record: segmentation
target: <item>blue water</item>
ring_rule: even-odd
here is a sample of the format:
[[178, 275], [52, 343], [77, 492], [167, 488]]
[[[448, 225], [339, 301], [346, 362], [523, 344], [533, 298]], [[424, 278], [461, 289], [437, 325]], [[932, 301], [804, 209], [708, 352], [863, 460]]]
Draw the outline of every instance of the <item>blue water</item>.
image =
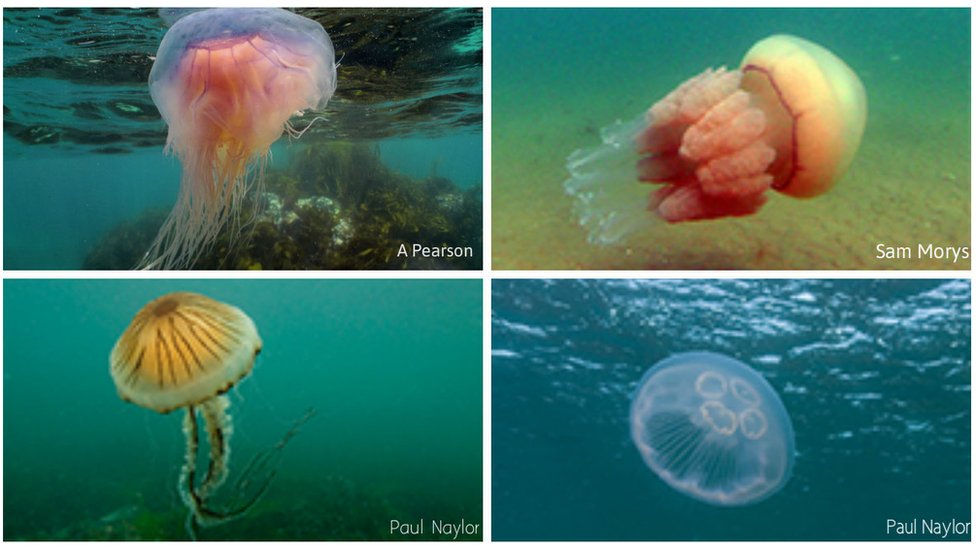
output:
[[163, 156], [161, 150], [140, 150], [124, 155], [66, 155], [40, 147], [25, 147], [4, 135], [4, 266], [8, 269], [77, 269], [102, 235], [119, 223], [151, 207], [168, 207], [175, 202], [180, 180], [180, 165], [175, 159]]
[[[73, 9], [7, 10], [4, 15], [4, 215], [4, 266], [9, 269], [77, 269], [106, 232], [145, 213], [149, 208], [171, 209], [179, 191], [181, 166], [162, 151], [167, 129], [152, 102], [146, 80], [158, 46], [168, 27], [156, 10]], [[298, 13], [323, 21], [334, 42], [340, 65], [337, 91], [326, 109], [291, 120], [296, 128], [302, 129], [319, 116], [299, 141], [283, 136], [273, 147], [269, 170], [284, 170], [290, 153], [301, 147], [352, 141], [378, 145], [383, 163], [416, 180], [436, 175], [450, 180], [463, 191], [482, 184], [481, 94], [481, 15], [479, 10], [352, 10], [347, 14], [336, 10], [306, 9]]]
[[252, 374], [229, 393], [234, 430], [231, 440], [231, 477], [218, 504], [234, 500], [233, 482], [251, 456], [274, 445], [310, 406], [318, 412], [285, 447], [270, 491], [244, 519], [201, 531], [200, 539], [389, 539], [389, 520], [438, 519], [482, 523], [482, 340], [481, 281], [207, 280], [7, 280], [4, 284], [4, 517], [4, 539], [186, 539], [183, 523], [186, 514], [176, 489], [184, 448], [180, 412], [162, 415], [119, 400], [109, 372], [108, 353], [135, 313], [148, 301], [172, 290], [195, 291], [238, 306], [252, 317], [265, 344]]
[[[181, 168], [177, 159], [163, 154], [162, 148], [138, 149], [125, 155], [94, 155], [66, 154], [47, 147], [27, 147], [4, 135], [4, 142], [4, 229], [4, 266], [8, 269], [78, 269], [89, 252], [104, 234], [120, 223], [153, 207], [168, 209], [175, 202], [179, 188]], [[385, 139], [378, 142], [382, 161], [391, 168], [415, 179], [427, 178], [433, 175], [449, 179], [463, 188], [472, 188], [482, 182], [482, 138], [480, 133], [460, 133], [438, 137], [420, 136]], [[271, 168], [286, 166], [293, 148], [285, 139], [272, 147]]]
[[443, 137], [432, 137], [416, 136], [385, 139], [378, 143], [383, 163], [393, 169], [416, 179], [420, 179], [435, 176], [444, 177], [454, 182], [463, 188], [471, 188], [482, 183], [483, 175], [482, 134], [478, 133], [464, 133]]
[[[495, 280], [492, 290], [492, 534], [497, 540], [858, 540], [941, 539], [921, 532], [921, 520], [971, 521], [971, 283], [967, 280], [555, 280]], [[646, 370], [669, 355], [697, 350], [721, 353], [747, 363], [765, 377], [782, 398], [796, 431], [796, 460], [792, 478], [779, 493], [754, 505], [737, 508], [712, 507], [674, 491], [646, 467], [629, 437], [629, 400]], [[904, 522], [919, 519], [918, 536], [900, 536], [887, 531], [888, 519]], [[968, 532], [948, 539], [971, 539]]]

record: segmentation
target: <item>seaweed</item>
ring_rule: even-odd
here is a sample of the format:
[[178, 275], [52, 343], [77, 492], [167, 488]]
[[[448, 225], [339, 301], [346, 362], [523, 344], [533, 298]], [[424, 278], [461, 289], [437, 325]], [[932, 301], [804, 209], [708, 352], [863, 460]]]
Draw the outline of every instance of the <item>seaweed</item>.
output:
[[123, 221], [120, 225], [112, 229], [88, 252], [81, 268], [88, 269], [121, 270], [130, 269], [142, 258], [166, 217], [167, 211], [161, 208], [153, 208], [146, 211], [136, 219]]
[[[394, 539], [389, 530], [390, 519], [408, 517], [415, 521], [418, 512], [396, 508], [385, 496], [337, 475], [328, 475], [311, 482], [307, 479], [279, 478], [278, 485], [267, 498], [256, 504], [242, 520], [202, 529], [198, 532], [204, 540], [344, 540], [349, 541]], [[42, 528], [15, 536], [14, 540], [81, 541], [110, 540], [114, 541], [185, 540], [187, 535], [184, 527], [186, 516], [184, 509], [146, 498], [137, 492], [129, 503], [101, 517], [73, 518], [65, 527], [46, 530]]]
[[[199, 269], [480, 269], [482, 264], [482, 187], [463, 190], [451, 181], [436, 175], [436, 170], [427, 178], [416, 180], [388, 168], [382, 163], [378, 147], [362, 143], [333, 142], [306, 146], [298, 150], [285, 170], [266, 174], [265, 188], [253, 197], [258, 211], [243, 241], [234, 238], [234, 232], [227, 229], [193, 267]], [[148, 247], [156, 231], [146, 228], [161, 223], [161, 218], [147, 214], [110, 232], [86, 258], [85, 268], [106, 269], [132, 268]], [[463, 251], [467, 247], [472, 253], [445, 257], [445, 250]], [[412, 250], [416, 244], [433, 253], [415, 255]]]
[[280, 487], [274, 491], [276, 495], [261, 502], [241, 522], [213, 527], [203, 532], [207, 540], [332, 540], [359, 541], [392, 539], [389, 529], [390, 519], [412, 515], [393, 506], [387, 498], [338, 475], [328, 475], [316, 479], [312, 484], [306, 481], [278, 479]]
[[[128, 503], [100, 516], [83, 513], [83, 518], [64, 516], [65, 525], [57, 528], [47, 528], [39, 527], [33, 532], [21, 534], [14, 539], [25, 541], [63, 541], [96, 540], [120, 541], [177, 540], [185, 538], [183, 527], [185, 513], [180, 509], [168, 508], [164, 505], [145, 497], [143, 492], [136, 491]], [[85, 510], [90, 512], [91, 508]]]

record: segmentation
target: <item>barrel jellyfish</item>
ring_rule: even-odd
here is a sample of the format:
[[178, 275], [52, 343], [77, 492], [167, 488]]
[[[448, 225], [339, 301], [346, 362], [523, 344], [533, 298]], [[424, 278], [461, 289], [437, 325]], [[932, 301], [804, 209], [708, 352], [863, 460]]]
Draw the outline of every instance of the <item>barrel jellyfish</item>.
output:
[[[188, 523], [194, 526], [216, 524], [243, 514], [263, 492], [265, 486], [249, 501], [237, 509], [225, 511], [212, 508], [208, 501], [228, 476], [229, 438], [232, 431], [231, 418], [227, 411], [230, 403], [224, 393], [251, 372], [263, 345], [253, 321], [239, 309], [198, 294], [181, 292], [168, 294], [151, 301], [137, 313], [112, 350], [110, 357], [110, 371], [121, 399], [161, 413], [181, 408], [185, 410], [183, 429], [186, 440], [186, 454], [179, 481], [179, 491], [190, 512]], [[209, 463], [201, 480], [197, 482], [198, 414], [202, 419], [209, 443]]]
[[[563, 186], [575, 198], [577, 215], [592, 244], [615, 244], [646, 233], [661, 220], [671, 223], [755, 214], [766, 201], [769, 188], [795, 198], [815, 197], [829, 191], [851, 164], [861, 140], [867, 117], [867, 97], [858, 76], [839, 58], [821, 46], [795, 36], [775, 35], [758, 42], [747, 52], [738, 70], [710, 69], [684, 82], [632, 122], [619, 122], [601, 130], [602, 145], [573, 152], [568, 159], [569, 178]], [[649, 194], [639, 182], [662, 185]]]
[[319, 23], [282, 9], [208, 9], [183, 16], [168, 30], [161, 43], [149, 77], [150, 94], [169, 128], [166, 150], [175, 154], [183, 166], [178, 200], [139, 266], [154, 269], [188, 268], [212, 246], [221, 230], [227, 228], [234, 243], [254, 215], [242, 215], [247, 195], [259, 196], [271, 144], [287, 130], [290, 135], [299, 135], [287, 122], [293, 114], [326, 107], [337, 85], [332, 41]]
[[643, 376], [631, 405], [630, 420], [632, 438], [646, 465], [671, 487], [700, 501], [719, 506], [740, 506], [755, 503], [773, 495], [785, 485], [791, 474], [794, 457], [794, 431], [784, 405], [774, 390], [760, 374], [741, 362], [720, 354], [697, 352], [676, 355], [659, 362]]

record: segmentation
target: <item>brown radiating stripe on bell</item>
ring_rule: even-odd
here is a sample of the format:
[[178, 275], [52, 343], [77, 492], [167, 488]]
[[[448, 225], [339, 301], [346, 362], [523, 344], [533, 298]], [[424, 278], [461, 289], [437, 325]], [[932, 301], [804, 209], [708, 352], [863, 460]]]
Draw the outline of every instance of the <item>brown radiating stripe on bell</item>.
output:
[[110, 357], [111, 373], [122, 398], [161, 411], [196, 403], [203, 399], [223, 392], [251, 370], [255, 354], [261, 349], [261, 341], [250, 318], [237, 308], [195, 293], [180, 292], [165, 295], [150, 302], [139, 311], [118, 341]]

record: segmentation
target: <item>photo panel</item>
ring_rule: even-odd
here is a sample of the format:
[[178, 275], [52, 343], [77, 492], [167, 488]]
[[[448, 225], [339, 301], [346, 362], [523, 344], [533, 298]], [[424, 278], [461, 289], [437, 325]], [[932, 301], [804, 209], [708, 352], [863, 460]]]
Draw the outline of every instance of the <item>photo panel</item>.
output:
[[6, 269], [186, 269], [283, 270], [482, 269], [483, 92], [482, 9], [247, 8], [195, 9], [4, 9], [4, 256]]
[[971, 269], [970, 50], [970, 9], [532, 9], [498, 8], [492, 10], [492, 267], [505, 270], [620, 269], [818, 269]]
[[710, 280], [496, 280], [492, 284], [492, 536], [494, 540], [667, 540], [684, 541], [777, 540], [971, 540], [971, 280]]
[[[456, 541], [479, 542], [972, 541], [971, 8], [496, 8], [491, 4], [454, 8], [3, 8], [3, 541]], [[693, 277], [698, 270], [740, 270], [759, 278], [652, 278], [656, 269]], [[838, 278], [865, 270], [915, 270], [935, 279]], [[369, 270], [481, 271], [481, 275], [441, 273], [370, 278]], [[170, 271], [144, 279], [132, 270], [236, 271], [190, 279]], [[350, 271], [348, 279], [292, 278], [298, 270]], [[491, 71], [490, 121], [484, 117], [484, 71]], [[486, 67], [483, 48], [486, 8], [493, 47]], [[484, 184], [491, 177], [491, 220], [484, 218]], [[485, 158], [484, 126], [490, 127], [492, 158]]]
[[481, 280], [48, 280], [4, 280], [3, 524], [5, 540], [454, 540], [477, 541], [483, 538], [482, 287]]

